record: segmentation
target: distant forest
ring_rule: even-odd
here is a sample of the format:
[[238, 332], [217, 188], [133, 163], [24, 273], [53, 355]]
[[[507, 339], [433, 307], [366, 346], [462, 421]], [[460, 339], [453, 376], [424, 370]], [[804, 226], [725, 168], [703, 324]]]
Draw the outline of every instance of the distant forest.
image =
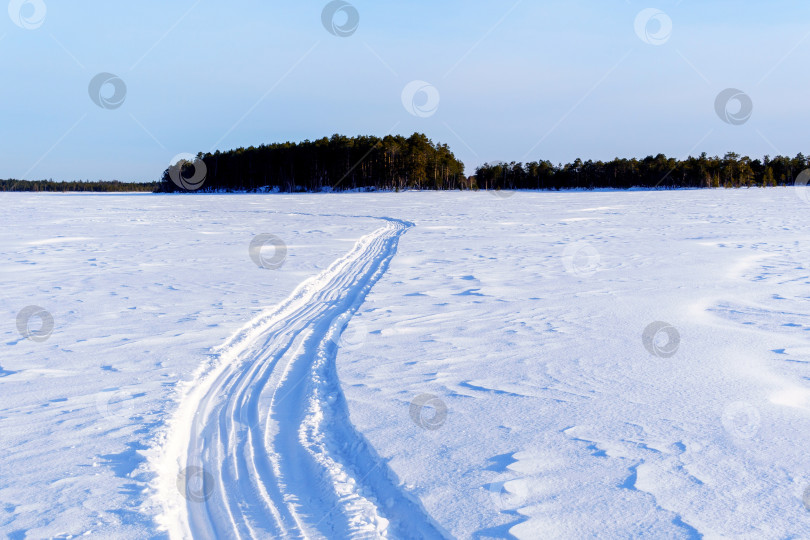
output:
[[[248, 191], [277, 188], [284, 192], [339, 191], [356, 189], [399, 190], [452, 190], [466, 187], [468, 182], [464, 174], [464, 166], [445, 144], [435, 144], [424, 134], [414, 133], [411, 137], [389, 136], [381, 138], [370, 136], [347, 137], [338, 135], [313, 141], [279, 143], [197, 155], [205, 165], [205, 182], [195, 191], [217, 191], [221, 190]], [[193, 179], [198, 172], [191, 162], [187, 161], [165, 171], [161, 183], [161, 191], [184, 191], [183, 182], [177, 179], [178, 167], [184, 179]]]
[[136, 192], [153, 192], [157, 190], [158, 182], [140, 183], [133, 183], [114, 181], [76, 181], [64, 182], [49, 180], [28, 181], [20, 180], [0, 180], [0, 192]]
[[699, 156], [678, 160], [661, 154], [641, 159], [616, 159], [606, 162], [582, 161], [578, 159], [572, 164], [554, 166], [550, 161], [489, 164], [479, 167], [473, 179], [473, 185], [481, 189], [538, 189], [543, 190], [608, 188], [627, 189], [634, 187], [649, 188], [708, 188], [768, 187], [782, 185], [793, 185], [798, 175], [810, 166], [810, 160], [800, 153], [794, 158], [778, 156], [773, 158], [766, 156], [763, 161], [734, 153], [727, 153], [723, 158], [709, 157], [704, 153]]
[[[473, 176], [465, 177], [463, 164], [457, 160], [446, 144], [435, 144], [423, 134], [416, 133], [407, 139], [401, 136], [351, 138], [339, 135], [314, 141], [280, 143], [198, 155], [197, 160], [204, 162], [206, 178], [199, 189], [203, 191], [251, 191], [275, 189], [285, 192], [362, 189], [379, 190], [451, 190], [455, 189], [514, 190], [533, 190], [658, 188], [664, 189], [685, 188], [742, 187], [792, 185], [799, 174], [810, 166], [810, 160], [801, 153], [794, 158], [778, 156], [754, 159], [731, 152], [722, 157], [699, 156], [678, 160], [661, 154], [640, 159], [616, 159], [607, 162], [576, 159], [573, 163], [556, 165], [547, 160], [524, 163], [493, 163], [478, 167]], [[191, 178], [197, 173], [191, 162], [185, 161], [165, 171], [160, 186], [161, 191], [185, 191], [183, 183], [176, 181], [178, 177]]]
[[761, 187], [793, 185], [800, 173], [810, 167], [810, 159], [800, 153], [794, 158], [778, 156], [754, 159], [731, 152], [722, 157], [699, 156], [678, 160], [661, 154], [640, 159], [615, 159], [607, 162], [576, 159], [573, 163], [555, 165], [547, 160], [524, 163], [491, 163], [478, 167], [472, 176], [465, 176], [464, 165], [454, 155], [446, 144], [434, 143], [425, 134], [415, 133], [409, 137], [391, 135], [382, 138], [371, 136], [348, 137], [339, 135], [312, 141], [278, 143], [192, 156], [165, 170], [160, 182], [128, 183], [115, 181], [77, 182], [0, 180], [0, 191], [66, 191], [111, 192], [141, 191], [172, 192], [266, 191], [305, 192], [359, 190], [535, 190], [661, 188], [718, 188]]

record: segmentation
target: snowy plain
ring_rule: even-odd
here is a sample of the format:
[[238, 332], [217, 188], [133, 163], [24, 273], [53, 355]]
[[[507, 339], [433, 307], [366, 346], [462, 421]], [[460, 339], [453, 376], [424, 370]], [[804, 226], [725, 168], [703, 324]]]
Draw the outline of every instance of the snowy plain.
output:
[[[321, 194], [317, 195], [106, 195], [2, 194], [6, 218], [0, 241], [0, 334], [0, 534], [12, 538], [276, 537], [288, 537], [629, 538], [809, 538], [810, 513], [803, 500], [810, 483], [810, 243], [807, 196], [792, 189], [658, 192]], [[287, 245], [287, 258], [279, 269], [258, 268], [247, 252], [252, 238], [272, 233]], [[35, 305], [53, 315], [53, 333], [45, 340], [24, 339], [17, 326], [18, 313]], [[180, 481], [189, 470], [200, 471], [198, 490]]]

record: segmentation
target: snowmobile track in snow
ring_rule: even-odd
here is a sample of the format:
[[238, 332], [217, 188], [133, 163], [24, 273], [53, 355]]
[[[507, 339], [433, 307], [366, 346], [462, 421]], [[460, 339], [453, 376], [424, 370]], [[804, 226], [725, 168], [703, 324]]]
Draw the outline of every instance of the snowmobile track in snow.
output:
[[347, 405], [339, 384], [335, 362], [340, 334], [394, 257], [400, 237], [412, 224], [385, 218], [386, 225], [359, 240], [351, 251], [317, 276], [302, 283], [286, 300], [242, 329], [220, 349], [215, 363], [190, 386], [171, 423], [157, 463], [156, 497], [163, 510], [159, 520], [173, 538], [443, 538], [444, 534], [425, 512], [418, 500], [403, 491], [391, 470], [350, 422]]

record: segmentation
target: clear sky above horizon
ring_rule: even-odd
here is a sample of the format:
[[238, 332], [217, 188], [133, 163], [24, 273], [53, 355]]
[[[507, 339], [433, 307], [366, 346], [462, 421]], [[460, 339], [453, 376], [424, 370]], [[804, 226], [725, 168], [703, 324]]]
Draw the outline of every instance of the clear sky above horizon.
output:
[[[475, 166], [490, 161], [605, 159], [663, 154], [675, 157], [732, 151], [752, 156], [810, 154], [805, 131], [810, 115], [806, 93], [810, 55], [810, 3], [797, 1], [746, 2], [732, 1], [614, 1], [450, 0], [445, 2], [352, 0], [350, 5], [332, 5], [334, 17], [323, 18], [326, 1], [273, 2], [250, 0], [234, 3], [193, 0], [131, 2], [12, 0], [0, 23], [0, 68], [6, 77], [0, 90], [4, 137], [0, 178], [155, 181], [177, 154], [342, 135], [425, 132], [432, 140], [447, 143], [473, 174]], [[727, 103], [723, 119], [716, 98], [729, 87], [745, 94]], [[754, 108], [749, 116], [744, 109], [746, 95]]]

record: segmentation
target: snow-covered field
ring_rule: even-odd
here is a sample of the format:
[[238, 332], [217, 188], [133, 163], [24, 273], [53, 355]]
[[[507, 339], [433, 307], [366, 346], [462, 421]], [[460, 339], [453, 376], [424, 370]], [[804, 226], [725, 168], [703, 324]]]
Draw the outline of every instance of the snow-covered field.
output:
[[[810, 536], [810, 421], [810, 204], [791, 189], [723, 191], [552, 193], [428, 193], [317, 195], [1, 195], [7, 225], [0, 232], [0, 333], [0, 534], [13, 539], [82, 536], [113, 538], [189, 537], [608, 538], [798, 538]], [[249, 249], [256, 236], [285, 244], [287, 252]]]

